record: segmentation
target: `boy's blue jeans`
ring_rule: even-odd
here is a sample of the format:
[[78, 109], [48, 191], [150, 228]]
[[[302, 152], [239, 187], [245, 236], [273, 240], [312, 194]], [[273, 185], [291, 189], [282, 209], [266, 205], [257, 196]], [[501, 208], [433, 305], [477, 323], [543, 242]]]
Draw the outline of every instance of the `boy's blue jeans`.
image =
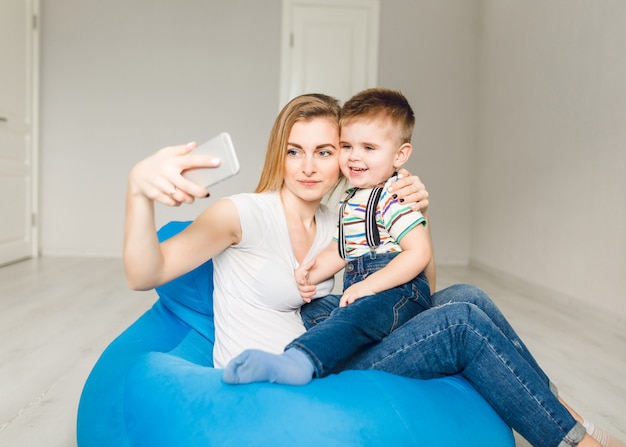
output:
[[[558, 401], [556, 390], [508, 322], [488, 296], [481, 289], [468, 285], [456, 285], [433, 294], [431, 298], [432, 307], [414, 317], [377, 344], [362, 351], [343, 365], [343, 369], [377, 369], [417, 379], [428, 379], [456, 374], [464, 376], [495, 410], [503, 420], [536, 447], [564, 447], [578, 445], [586, 431]], [[319, 314], [323, 315], [338, 302], [338, 297], [330, 295], [303, 307], [302, 316], [307, 327], [315, 322]]]
[[[338, 370], [344, 362], [363, 349], [381, 340], [420, 312], [430, 307], [430, 287], [423, 273], [406, 284], [369, 296], [358, 299], [346, 307], [338, 307], [338, 297], [332, 309], [326, 308], [324, 312], [315, 314], [314, 323], [305, 323], [308, 329], [314, 325], [314, 329], [309, 330], [289, 344], [286, 348], [296, 348], [305, 353], [313, 363], [316, 377], [322, 377]], [[369, 275], [385, 267], [397, 253], [388, 253], [380, 254], [372, 253], [350, 261], [346, 265], [344, 276], [344, 290], [354, 283], [362, 281]]]

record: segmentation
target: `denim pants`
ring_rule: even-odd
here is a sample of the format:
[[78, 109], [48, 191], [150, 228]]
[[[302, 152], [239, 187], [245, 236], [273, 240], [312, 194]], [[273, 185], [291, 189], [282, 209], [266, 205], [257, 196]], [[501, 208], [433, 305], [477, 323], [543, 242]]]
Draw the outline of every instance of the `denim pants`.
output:
[[[560, 403], [549, 380], [505, 318], [482, 290], [469, 285], [456, 285], [438, 292], [431, 296], [432, 307], [416, 316], [386, 337], [379, 343], [362, 351], [343, 365], [343, 369], [376, 369], [416, 379], [427, 379], [459, 374], [471, 383], [506, 423], [536, 447], [563, 447], [574, 446], [583, 439], [585, 430]], [[302, 308], [303, 320], [307, 328], [337, 303], [337, 297], [330, 295]]]
[[[363, 297], [344, 307], [338, 307], [338, 299], [333, 301], [334, 307], [316, 316], [315, 327], [309, 330], [289, 344], [286, 348], [296, 348], [305, 353], [313, 363], [316, 377], [322, 377], [338, 370], [344, 362], [366, 347], [378, 342], [419, 313], [430, 307], [430, 287], [423, 273], [406, 284], [369, 296]], [[354, 283], [362, 281], [369, 275], [385, 267], [398, 253], [377, 254], [373, 252], [350, 261], [346, 265], [344, 276], [344, 290]]]

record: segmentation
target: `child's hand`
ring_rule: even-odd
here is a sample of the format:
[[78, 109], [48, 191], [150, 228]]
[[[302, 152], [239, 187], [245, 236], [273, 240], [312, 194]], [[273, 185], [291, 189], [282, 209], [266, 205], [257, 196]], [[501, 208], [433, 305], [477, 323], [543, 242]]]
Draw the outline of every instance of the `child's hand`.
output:
[[343, 294], [340, 301], [340, 307], [344, 307], [363, 297], [376, 294], [376, 293], [367, 286], [363, 280], [359, 282], [354, 284], [346, 289]]
[[314, 260], [306, 264], [303, 264], [294, 271], [294, 275], [301, 297], [305, 302], [310, 303], [312, 298], [316, 292], [316, 286], [309, 284], [309, 272], [315, 264], [315, 260]]

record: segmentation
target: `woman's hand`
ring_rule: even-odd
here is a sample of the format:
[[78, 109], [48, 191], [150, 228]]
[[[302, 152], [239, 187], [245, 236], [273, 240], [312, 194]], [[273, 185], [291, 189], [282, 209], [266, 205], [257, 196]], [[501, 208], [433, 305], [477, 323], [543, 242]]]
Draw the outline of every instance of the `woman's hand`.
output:
[[190, 144], [163, 148], [151, 156], [141, 161], [134, 166], [129, 176], [129, 191], [131, 195], [140, 195], [169, 206], [177, 206], [183, 203], [191, 203], [197, 198], [208, 197], [209, 193], [206, 189], [186, 179], [182, 174], [186, 170], [196, 168], [213, 168], [219, 166], [220, 161], [208, 155], [196, 155], [191, 152], [197, 147], [196, 143], [188, 143]]
[[418, 210], [422, 212], [422, 214], [427, 214], [427, 209], [429, 205], [429, 194], [425, 186], [417, 176], [411, 174], [405, 169], [403, 168], [398, 171], [399, 177], [398, 181], [391, 186], [389, 189], [400, 202], [409, 204], [413, 210]]

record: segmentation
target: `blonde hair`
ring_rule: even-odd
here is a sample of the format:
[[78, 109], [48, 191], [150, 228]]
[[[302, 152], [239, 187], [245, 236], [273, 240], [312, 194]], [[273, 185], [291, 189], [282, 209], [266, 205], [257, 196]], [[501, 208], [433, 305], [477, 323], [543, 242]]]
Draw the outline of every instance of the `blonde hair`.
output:
[[281, 111], [275, 121], [269, 138], [263, 170], [255, 192], [259, 193], [278, 190], [284, 184], [285, 162], [288, 140], [292, 127], [296, 122], [311, 120], [317, 118], [326, 118], [337, 123], [338, 131], [339, 127], [340, 106], [337, 99], [323, 94], [305, 94], [292, 99]]
[[357, 119], [373, 120], [388, 119], [397, 129], [397, 137], [400, 139], [399, 143], [410, 143], [415, 122], [414, 112], [410, 106], [408, 101], [401, 92], [393, 90], [381, 88], [371, 88], [356, 94], [345, 103], [342, 109], [340, 123], [342, 125], [347, 124]]

